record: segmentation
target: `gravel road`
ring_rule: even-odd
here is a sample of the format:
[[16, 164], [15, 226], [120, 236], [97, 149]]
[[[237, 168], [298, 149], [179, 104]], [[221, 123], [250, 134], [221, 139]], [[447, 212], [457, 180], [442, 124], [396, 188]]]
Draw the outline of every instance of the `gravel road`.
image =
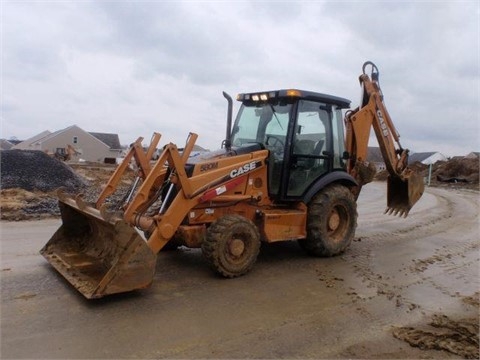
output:
[[263, 246], [258, 260], [252, 272], [241, 278], [226, 280], [213, 276], [198, 250], [184, 249], [160, 254], [154, 284], [148, 289], [134, 293], [117, 295], [87, 302], [37, 253], [59, 226], [59, 219], [24, 222], [1, 222], [1, 358], [335, 358], [478, 358], [479, 270], [479, 192], [430, 188], [406, 219], [383, 215], [386, 191], [384, 183], [374, 183], [365, 187], [359, 199], [359, 221], [356, 240], [345, 254], [334, 258], [320, 259], [307, 257], [295, 242]]

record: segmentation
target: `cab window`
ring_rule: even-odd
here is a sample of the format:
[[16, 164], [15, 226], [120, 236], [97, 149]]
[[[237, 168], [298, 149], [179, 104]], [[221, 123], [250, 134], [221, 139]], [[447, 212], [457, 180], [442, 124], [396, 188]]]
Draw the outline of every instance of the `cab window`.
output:
[[291, 153], [291, 168], [288, 183], [287, 196], [301, 196], [311, 184], [318, 178], [328, 171], [328, 158], [322, 154], [330, 147], [329, 138], [331, 119], [331, 110], [324, 104], [317, 102], [302, 100], [299, 103], [295, 126], [295, 131], [293, 139], [293, 145]]

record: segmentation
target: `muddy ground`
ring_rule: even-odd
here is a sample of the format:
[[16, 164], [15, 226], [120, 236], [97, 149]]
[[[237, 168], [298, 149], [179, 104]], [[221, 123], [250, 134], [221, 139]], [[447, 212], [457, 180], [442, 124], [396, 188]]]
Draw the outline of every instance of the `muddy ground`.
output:
[[13, 222], [1, 221], [1, 358], [403, 358], [478, 358], [479, 291], [479, 192], [466, 189], [428, 188], [425, 194], [406, 219], [383, 215], [386, 189], [383, 182], [375, 182], [365, 187], [359, 199], [359, 222], [355, 240], [345, 254], [333, 258], [319, 259], [306, 256], [295, 242], [263, 246], [252, 272], [238, 279], [226, 280], [212, 275], [199, 250], [183, 249], [159, 254], [156, 275], [152, 286], [146, 290], [113, 296], [95, 301], [86, 301], [37, 253], [61, 223], [58, 219]]

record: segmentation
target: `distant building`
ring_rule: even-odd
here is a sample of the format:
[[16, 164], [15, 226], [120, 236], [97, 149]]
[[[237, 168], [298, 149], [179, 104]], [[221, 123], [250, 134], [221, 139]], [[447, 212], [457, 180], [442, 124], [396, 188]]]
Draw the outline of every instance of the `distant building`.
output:
[[480, 152], [471, 152], [464, 157], [466, 158], [474, 158], [472, 159], [478, 158], [476, 159], [480, 158]]
[[0, 139], [0, 150], [10, 150], [14, 145], [13, 143], [8, 140], [4, 139]]
[[444, 155], [438, 152], [423, 152], [421, 153], [414, 153], [409, 155], [409, 159], [408, 163], [411, 164], [416, 163], [414, 162], [419, 162], [425, 165], [428, 165], [436, 163], [438, 161], [446, 161], [447, 157]]
[[[438, 161], [446, 161], [448, 157], [438, 152], [424, 152], [420, 153], [414, 153], [409, 155], [409, 159], [408, 163], [411, 164], [416, 162], [420, 162], [426, 165], [432, 164]], [[368, 147], [367, 161], [374, 164], [376, 167], [378, 172], [386, 169], [386, 165], [379, 147]]]
[[368, 147], [367, 161], [374, 164], [377, 170], [377, 172], [382, 171], [386, 169], [386, 167], [381, 151], [379, 147]]
[[45, 131], [30, 138], [12, 147], [12, 149], [31, 150], [38, 150], [53, 154], [58, 151], [64, 151], [70, 144], [76, 151], [76, 153], [71, 160], [80, 160], [104, 163], [106, 158], [115, 158], [119, 157], [122, 151], [118, 135], [109, 133], [98, 133], [94, 132], [90, 133], [85, 131], [76, 125], [72, 125], [64, 129], [55, 132]]

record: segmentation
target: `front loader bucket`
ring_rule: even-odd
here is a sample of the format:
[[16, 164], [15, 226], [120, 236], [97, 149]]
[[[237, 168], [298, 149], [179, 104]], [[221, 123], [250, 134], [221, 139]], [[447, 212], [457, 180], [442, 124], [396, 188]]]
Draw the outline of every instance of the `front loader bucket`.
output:
[[102, 297], [109, 294], [119, 293], [147, 287], [152, 282], [155, 270], [156, 256], [133, 228], [123, 220], [107, 221], [97, 209], [91, 207], [79, 206], [74, 199], [60, 199], [59, 204], [63, 223], [40, 252], [54, 268], [88, 299]]
[[387, 183], [387, 208], [385, 213], [407, 217], [410, 210], [413, 206], [420, 198], [424, 191], [424, 185], [423, 178], [414, 172], [412, 172], [403, 178], [389, 176]]

